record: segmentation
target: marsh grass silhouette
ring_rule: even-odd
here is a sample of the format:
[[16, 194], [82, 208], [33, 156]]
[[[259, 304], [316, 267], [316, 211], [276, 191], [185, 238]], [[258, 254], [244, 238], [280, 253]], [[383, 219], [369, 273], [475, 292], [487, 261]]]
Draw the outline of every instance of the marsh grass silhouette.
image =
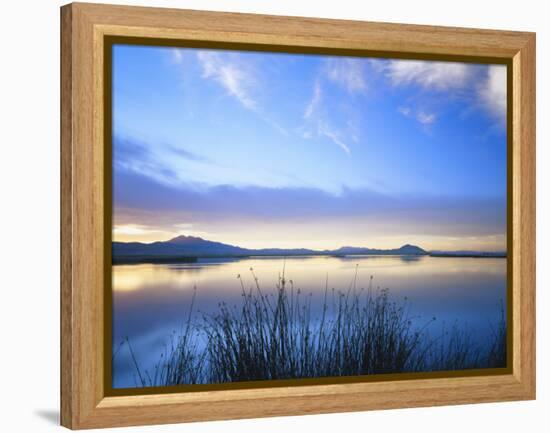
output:
[[433, 336], [427, 331], [437, 319], [433, 318], [418, 327], [418, 317], [410, 316], [410, 303], [406, 298], [400, 303], [390, 300], [388, 289], [374, 288], [372, 275], [367, 288], [357, 288], [357, 269], [348, 289], [344, 291], [329, 290], [327, 276], [320, 315], [313, 317], [312, 294], [305, 294], [295, 287], [293, 281], [285, 278], [284, 268], [278, 280], [275, 293], [264, 294], [254, 270], [250, 267], [253, 283], [247, 290], [240, 274], [241, 303], [232, 305], [221, 302], [217, 311], [210, 314], [201, 313], [197, 321], [192, 319], [196, 290], [193, 296], [188, 316], [179, 333], [172, 334], [151, 375], [140, 367], [129, 340], [125, 340], [135, 367], [135, 386], [165, 386], [169, 385], [328, 377], [413, 372], [422, 372], [504, 367], [506, 363], [506, 326], [503, 313], [500, 321], [491, 331], [491, 339], [484, 344], [476, 343], [471, 332], [456, 323], [448, 329], [444, 324], [440, 335]]

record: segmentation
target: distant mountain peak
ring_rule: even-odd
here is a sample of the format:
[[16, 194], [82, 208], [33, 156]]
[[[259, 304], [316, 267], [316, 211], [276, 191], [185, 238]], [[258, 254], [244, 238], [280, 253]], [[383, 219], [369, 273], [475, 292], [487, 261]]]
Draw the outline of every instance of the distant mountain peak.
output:
[[170, 243], [185, 244], [200, 242], [204, 242], [205, 241], [203, 238], [199, 237], [182, 235], [180, 235], [166, 241]]
[[421, 254], [427, 254], [427, 252], [421, 248], [415, 245], [410, 244], [406, 244], [397, 249], [400, 251], [405, 251], [410, 253]]

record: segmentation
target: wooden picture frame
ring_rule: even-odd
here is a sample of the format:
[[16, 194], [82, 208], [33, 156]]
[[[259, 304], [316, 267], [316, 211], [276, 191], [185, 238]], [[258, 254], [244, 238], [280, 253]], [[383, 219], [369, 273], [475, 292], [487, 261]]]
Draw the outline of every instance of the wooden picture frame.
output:
[[[61, 7], [61, 388], [61, 425], [74, 429], [260, 417], [534, 399], [535, 395], [535, 37], [533, 33], [257, 15], [75, 3]], [[513, 269], [511, 289], [511, 365], [505, 374], [451, 375], [404, 379], [253, 388], [122, 396], [106, 395], [105, 374], [105, 267], [110, 265], [110, 245], [106, 247], [105, 234], [111, 223], [106, 211], [111, 182], [105, 167], [112, 162], [105, 152], [106, 130], [104, 96], [105, 40], [113, 37], [150, 38], [169, 41], [180, 40], [190, 45], [210, 43], [218, 47], [258, 46], [271, 51], [377, 53], [398, 58], [461, 59], [472, 61], [483, 58], [497, 59], [510, 66], [508, 130], [511, 147], [508, 185], [511, 190], [508, 225], [512, 234], [510, 262]]]

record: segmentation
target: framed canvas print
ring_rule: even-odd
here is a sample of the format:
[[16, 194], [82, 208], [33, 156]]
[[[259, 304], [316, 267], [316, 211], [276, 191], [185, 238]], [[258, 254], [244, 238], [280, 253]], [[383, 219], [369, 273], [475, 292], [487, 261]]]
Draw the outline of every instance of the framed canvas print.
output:
[[526, 33], [71, 3], [62, 8], [62, 123], [61, 128], [62, 248], [61, 291], [62, 313], [62, 423], [70, 429], [529, 399], [535, 395], [535, 36]]

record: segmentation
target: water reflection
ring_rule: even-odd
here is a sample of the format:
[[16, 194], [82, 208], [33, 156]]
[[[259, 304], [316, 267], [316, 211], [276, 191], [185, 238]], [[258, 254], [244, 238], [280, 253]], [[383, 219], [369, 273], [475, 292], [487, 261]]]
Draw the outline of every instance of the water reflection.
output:
[[[171, 334], [179, 329], [187, 318], [191, 299], [196, 287], [195, 313], [217, 311], [219, 301], [231, 304], [240, 302], [241, 287], [236, 275], [240, 275], [247, 288], [255, 284], [250, 268], [252, 268], [265, 294], [275, 290], [275, 285], [282, 273], [306, 294], [312, 293], [313, 311], [319, 312], [327, 280], [329, 289], [346, 290], [354, 283], [357, 270], [357, 288], [367, 287], [373, 275], [374, 287], [389, 288], [391, 297], [400, 302], [407, 296], [410, 303], [411, 313], [420, 324], [436, 316], [438, 325], [432, 326], [435, 332], [440, 332], [442, 322], [467, 324], [480, 339], [500, 317], [506, 293], [506, 259], [447, 258], [391, 256], [335, 257], [296, 257], [294, 258], [264, 257], [218, 260], [200, 260], [196, 263], [119, 265], [113, 267], [113, 350], [128, 336], [142, 368], [152, 369]], [[134, 386], [134, 368], [129, 352], [122, 350], [117, 355], [113, 367], [113, 387]]]

